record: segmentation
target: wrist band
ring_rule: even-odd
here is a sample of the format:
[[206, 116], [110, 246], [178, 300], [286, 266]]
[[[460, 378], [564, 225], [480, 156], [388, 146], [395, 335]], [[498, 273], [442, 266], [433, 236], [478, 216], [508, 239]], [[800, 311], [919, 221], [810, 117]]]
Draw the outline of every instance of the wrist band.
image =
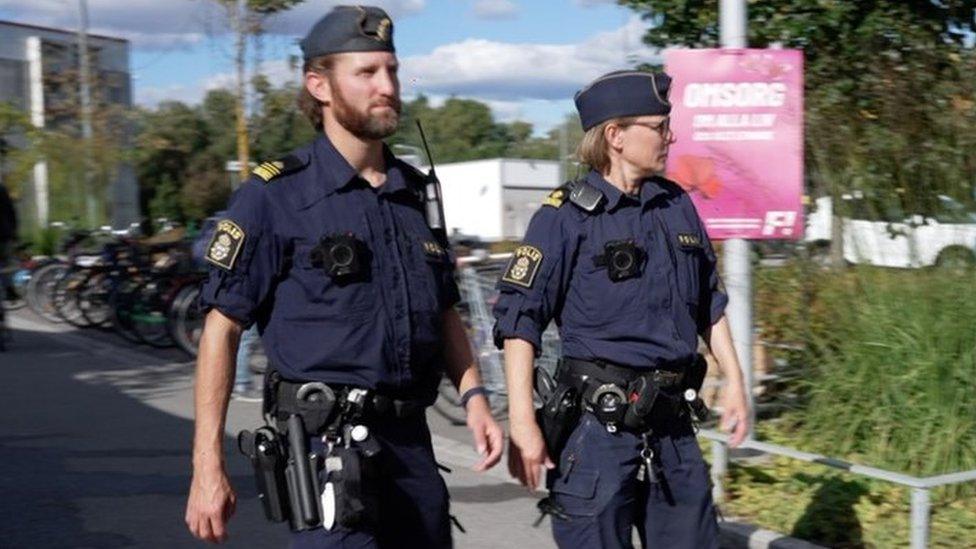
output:
[[483, 386], [477, 386], [471, 388], [464, 392], [460, 399], [460, 406], [465, 409], [468, 402], [472, 397], [478, 395], [483, 395], [487, 399], [489, 393], [487, 389]]

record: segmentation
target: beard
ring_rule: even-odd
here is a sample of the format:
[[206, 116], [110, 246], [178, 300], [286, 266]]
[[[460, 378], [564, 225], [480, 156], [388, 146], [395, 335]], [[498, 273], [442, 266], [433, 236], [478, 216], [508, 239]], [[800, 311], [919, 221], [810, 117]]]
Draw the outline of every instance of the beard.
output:
[[[348, 131], [357, 137], [364, 140], [380, 140], [390, 136], [395, 132], [398, 126], [401, 109], [401, 104], [398, 98], [390, 98], [378, 100], [371, 103], [365, 111], [359, 111], [346, 100], [338, 86], [333, 84], [333, 96], [331, 104], [337, 122]], [[391, 107], [383, 114], [371, 114], [371, 108], [380, 106]]]

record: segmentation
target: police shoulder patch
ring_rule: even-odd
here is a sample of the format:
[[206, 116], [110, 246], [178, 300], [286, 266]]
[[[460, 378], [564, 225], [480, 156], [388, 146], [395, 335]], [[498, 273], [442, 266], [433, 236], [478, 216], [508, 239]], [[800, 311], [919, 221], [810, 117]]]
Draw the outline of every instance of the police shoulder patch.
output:
[[543, 254], [539, 249], [529, 245], [521, 245], [516, 249], [504, 274], [502, 277], [502, 281], [522, 286], [527, 288], [531, 288], [543, 258]]
[[227, 218], [218, 222], [215, 232], [207, 249], [205, 259], [211, 263], [226, 270], [232, 269], [242, 247], [245, 237], [244, 231], [235, 223]]
[[271, 181], [272, 179], [298, 171], [305, 167], [307, 163], [297, 156], [293, 155], [288, 155], [277, 160], [269, 162], [264, 162], [257, 166], [251, 173], [261, 179], [266, 183]]

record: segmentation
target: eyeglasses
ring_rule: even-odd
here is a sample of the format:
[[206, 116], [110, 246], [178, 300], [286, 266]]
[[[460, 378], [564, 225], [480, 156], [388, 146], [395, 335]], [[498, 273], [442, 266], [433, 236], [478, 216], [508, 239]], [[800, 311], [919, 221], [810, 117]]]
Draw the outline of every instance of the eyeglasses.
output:
[[624, 128], [634, 125], [646, 127], [658, 133], [663, 139], [666, 139], [673, 134], [670, 128], [670, 119], [666, 118], [665, 120], [659, 123], [655, 124], [648, 122], [631, 122], [620, 126]]

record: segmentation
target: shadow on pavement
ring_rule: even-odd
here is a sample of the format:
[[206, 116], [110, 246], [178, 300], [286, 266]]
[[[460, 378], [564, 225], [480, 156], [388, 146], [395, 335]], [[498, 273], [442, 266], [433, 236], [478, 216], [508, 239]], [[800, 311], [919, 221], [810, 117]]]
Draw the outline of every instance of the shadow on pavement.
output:
[[[497, 484], [462, 487], [455, 486], [450, 488], [451, 500], [460, 503], [497, 503], [528, 498], [541, 499], [543, 493], [533, 496], [522, 486], [510, 483], [499, 483]], [[534, 505], [530, 508], [534, 511]]]
[[[187, 364], [173, 364], [171, 355], [140, 364], [125, 363], [132, 355], [108, 356], [104, 353], [88, 353], [76, 340], [67, 343], [56, 334], [15, 329], [12, 349], [0, 355], [4, 381], [0, 386], [0, 495], [0, 545], [7, 547], [203, 547], [188, 532], [183, 520], [190, 473], [192, 421], [158, 410], [137, 399], [146, 394], [157, 400], [169, 398], [168, 405], [186, 407], [185, 378], [189, 372]], [[256, 496], [248, 462], [235, 451], [235, 442], [228, 437], [224, 439], [228, 471], [239, 497], [236, 515], [231, 522], [228, 547], [283, 547], [288, 541], [287, 527], [266, 523]]]
[[791, 535], [803, 539], [809, 540], [832, 547], [849, 549], [865, 547], [862, 527], [858, 520], [854, 507], [868, 492], [862, 483], [834, 477], [823, 480], [803, 514], [794, 525]]

